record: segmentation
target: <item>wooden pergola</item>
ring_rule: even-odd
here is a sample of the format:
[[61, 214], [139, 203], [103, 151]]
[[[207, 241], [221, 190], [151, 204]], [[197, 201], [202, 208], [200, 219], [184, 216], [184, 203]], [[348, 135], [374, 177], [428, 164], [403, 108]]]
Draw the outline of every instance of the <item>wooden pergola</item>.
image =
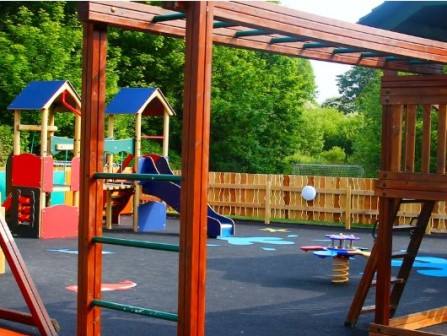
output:
[[[182, 149], [182, 190], [181, 199], [178, 315], [141, 308], [126, 311], [178, 321], [178, 336], [204, 335], [206, 271], [206, 217], [209, 139], [212, 48], [213, 43], [297, 57], [383, 69], [387, 70], [382, 94], [383, 114], [382, 151], [382, 170], [377, 189], [380, 197], [380, 219], [377, 243], [377, 283], [375, 323], [388, 326], [390, 315], [390, 292], [392, 225], [398, 204], [402, 198], [435, 201], [447, 198], [446, 157], [446, 129], [447, 77], [441, 74], [442, 65], [447, 63], [447, 43], [440, 42], [320, 17], [265, 2], [165, 2], [165, 8], [130, 2], [81, 2], [80, 16], [84, 25], [82, 110], [82, 133], [79, 254], [78, 336], [99, 335], [101, 328], [100, 307], [124, 310], [120, 305], [101, 300], [101, 252], [103, 243], [121, 243], [102, 236], [102, 178], [107, 178], [106, 173], [96, 174], [103, 171], [102, 155], [103, 151], [107, 33], [108, 26], [186, 39]], [[419, 104], [425, 105], [422, 167], [415, 167], [415, 112]], [[431, 105], [439, 105], [438, 150], [436, 170], [430, 171], [430, 125]], [[396, 70], [420, 74], [416, 76], [396, 76]], [[133, 179], [149, 179], [154, 177], [140, 175]], [[405, 137], [404, 152], [402, 146], [403, 133]], [[163, 248], [148, 244], [144, 247]], [[177, 250], [172, 246], [165, 249]]]

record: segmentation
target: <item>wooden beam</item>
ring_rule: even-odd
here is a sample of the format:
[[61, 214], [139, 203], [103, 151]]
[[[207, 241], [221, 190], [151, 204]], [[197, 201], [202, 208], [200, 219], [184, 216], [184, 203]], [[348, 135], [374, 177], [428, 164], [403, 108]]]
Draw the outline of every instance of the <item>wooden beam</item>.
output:
[[[138, 113], [135, 117], [135, 134], [134, 157], [134, 171], [138, 173], [139, 165], [139, 160], [142, 154], [141, 151], [142, 127], [142, 114]], [[139, 213], [139, 209], [141, 194], [141, 189], [142, 191], [141, 185], [139, 181], [135, 181], [134, 184], [133, 207], [133, 231], [138, 232]]]
[[[292, 56], [332, 62], [378, 68], [383, 68], [420, 73], [440, 73], [440, 67], [435, 64], [412, 65], [407, 62], [386, 62], [382, 57], [362, 59], [360, 53], [352, 54], [333, 54], [331, 50], [325, 49], [303, 49], [302, 44], [293, 42], [272, 44], [270, 36], [255, 36], [239, 38], [233, 36], [238, 31], [247, 29], [242, 27], [235, 27], [230, 29], [224, 28], [214, 31], [213, 39], [215, 43], [224, 45]], [[86, 21], [100, 22], [128, 29], [137, 30], [181, 38], [185, 36], [185, 23], [181, 20], [152, 23], [153, 16], [164, 14], [175, 13], [162, 8], [133, 2], [99, 1], [81, 3], [80, 16]], [[415, 39], [421, 44], [439, 43], [429, 40], [421, 39], [397, 33], [405, 39]], [[332, 40], [316, 39], [322, 42], [336, 43]], [[273, 31], [286, 36], [291, 34], [281, 33], [276, 27]], [[398, 44], [400, 39], [396, 40], [391, 39], [389, 43]], [[272, 5], [288, 12], [288, 8]], [[360, 26], [367, 31], [374, 28]], [[298, 39], [302, 41], [302, 36], [292, 35]], [[372, 48], [362, 47], [361, 49], [376, 50]], [[254, 4], [265, 6], [265, 4], [259, 2]], [[390, 32], [377, 30], [381, 33], [385, 34]], [[313, 15], [303, 13], [308, 17]], [[398, 51], [394, 54], [399, 56]], [[250, 25], [243, 25], [249, 28]]]
[[432, 109], [431, 105], [424, 105], [423, 118], [423, 127], [422, 142], [421, 165], [421, 172], [426, 173], [430, 173], [430, 159], [431, 137], [431, 109]]
[[378, 232], [376, 242], [378, 251], [377, 252], [380, 257], [377, 261], [377, 276], [375, 306], [375, 323], [387, 325], [389, 321], [390, 313], [390, 290], [391, 286], [390, 282], [391, 276], [391, 263], [392, 241], [392, 227], [394, 222], [394, 218], [396, 206], [396, 199], [380, 197], [379, 200], [379, 221]]
[[[32, 131], [41, 132], [42, 130], [42, 126], [40, 125], [31, 125], [21, 124], [18, 126], [18, 130], [21, 131]], [[57, 126], [48, 126], [47, 129], [47, 131], [51, 132], [55, 132], [59, 129], [58, 128]]]
[[181, 195], [180, 236], [179, 277], [179, 309], [178, 336], [200, 336], [205, 334], [205, 309], [206, 273], [207, 207], [209, 144], [211, 68], [212, 60], [212, 40], [213, 6], [211, 2], [185, 2], [187, 20], [184, 103], [182, 145], [182, 173], [183, 177]]
[[443, 306], [445, 307], [441, 307], [420, 312], [394, 318], [390, 320], [390, 326], [405, 329], [417, 329], [424, 328], [438, 324], [447, 322], [447, 306]]
[[390, 170], [394, 172], [398, 172], [401, 170], [402, 150], [402, 105], [391, 105], [391, 112], [392, 114], [391, 119], [392, 123], [391, 126], [391, 133], [390, 138], [384, 140], [390, 141], [391, 143]]
[[416, 113], [417, 105], [407, 105], [406, 113], [406, 117], [405, 132], [406, 132], [405, 139], [405, 172], [414, 172], [415, 160], [415, 151], [416, 129]]
[[93, 299], [101, 298], [102, 248], [101, 244], [94, 244], [92, 238], [102, 234], [103, 191], [102, 181], [93, 178], [95, 172], [103, 172], [103, 166], [104, 116], [106, 84], [106, 50], [107, 44], [105, 27], [91, 23], [84, 23], [83, 68], [82, 99], [81, 151], [80, 194], [80, 220], [78, 246], [79, 250], [78, 267], [78, 282], [79, 286], [77, 308], [77, 336], [84, 336], [101, 335], [100, 309], [92, 304]]
[[254, 2], [231, 1], [227, 2], [216, 2], [215, 17], [220, 20], [235, 22], [247, 27], [258, 29], [265, 29], [289, 36], [307, 36], [314, 40], [338, 44], [342, 46], [358, 47], [393, 55], [413, 57], [429, 60], [447, 62], [447, 43], [434, 41], [384, 30], [322, 17], [265, 2]]
[[445, 174], [446, 170], [446, 164], [447, 142], [446, 144], [447, 138], [447, 106], [444, 104], [439, 105], [438, 116], [438, 132], [437, 155], [437, 174]]
[[14, 110], [14, 126], [13, 145], [13, 155], [19, 155], [21, 150], [20, 141], [21, 137], [20, 130], [21, 110]]

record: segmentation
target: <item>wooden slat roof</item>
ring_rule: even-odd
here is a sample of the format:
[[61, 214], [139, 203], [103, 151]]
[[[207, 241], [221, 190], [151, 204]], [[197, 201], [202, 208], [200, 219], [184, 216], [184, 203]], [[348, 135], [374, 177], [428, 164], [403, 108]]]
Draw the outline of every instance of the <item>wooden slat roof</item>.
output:
[[[224, 23], [219, 29], [216, 23], [213, 37], [214, 43], [235, 47], [263, 51], [297, 57], [354, 65], [419, 73], [440, 73], [441, 65], [447, 63], [447, 43], [413, 36], [327, 18], [287, 8], [267, 2], [219, 1], [214, 3], [214, 12], [215, 22]], [[81, 19], [89, 21], [94, 21], [133, 30], [137, 30], [183, 38], [185, 34], [185, 20], [178, 14], [171, 20], [154, 22], [154, 18], [179, 12], [140, 3], [95, 1], [82, 4]], [[179, 9], [181, 12], [181, 3], [177, 3]]]

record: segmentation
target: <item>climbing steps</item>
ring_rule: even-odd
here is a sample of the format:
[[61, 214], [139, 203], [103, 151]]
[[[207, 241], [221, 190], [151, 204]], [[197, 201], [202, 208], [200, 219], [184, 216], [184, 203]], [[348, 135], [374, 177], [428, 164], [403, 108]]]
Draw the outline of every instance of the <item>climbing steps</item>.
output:
[[[123, 304], [105, 300], [98, 298], [93, 298], [91, 304], [96, 307], [109, 309], [139, 315], [166, 320], [176, 322], [178, 321], [178, 314], [176, 313], [161, 311], [149, 308], [140, 307], [127, 304]], [[123, 246], [156, 250], [171, 252], [179, 252], [179, 245], [154, 242], [99, 236], [97, 236], [92, 238], [92, 243], [97, 244], [107, 244]], [[180, 176], [153, 174], [136, 174], [114, 173], [97, 173], [93, 176], [97, 179], [116, 180], [123, 180], [144, 181], [151, 180], [174, 181], [180, 181]]]
[[[393, 253], [391, 258], [396, 259], [401, 258], [402, 262], [397, 276], [391, 278], [392, 289], [390, 295], [390, 315], [393, 316], [397, 308], [416, 257], [424, 235], [426, 231], [428, 223], [436, 201], [409, 200], [407, 199], [396, 199], [393, 211], [393, 218], [396, 219], [401, 204], [410, 203], [421, 203], [421, 209], [419, 215], [414, 218], [416, 222], [415, 225], [393, 226], [393, 232], [410, 231], [410, 239], [406, 251]], [[360, 314], [370, 313], [375, 311], [375, 305], [364, 306], [364, 304], [370, 289], [376, 285], [375, 275], [377, 270], [378, 258], [378, 251], [377, 242], [376, 240], [364, 270], [363, 275], [358, 286], [352, 302], [345, 322], [345, 326], [355, 326]]]
[[57, 321], [51, 320], [28, 271], [18, 248], [4, 219], [0, 215], [0, 246], [5, 255], [5, 257], [17, 284], [29, 309], [30, 313], [26, 313], [8, 309], [0, 308], [0, 319], [2, 319], [24, 324], [36, 327], [42, 336], [48, 336], [57, 335]]

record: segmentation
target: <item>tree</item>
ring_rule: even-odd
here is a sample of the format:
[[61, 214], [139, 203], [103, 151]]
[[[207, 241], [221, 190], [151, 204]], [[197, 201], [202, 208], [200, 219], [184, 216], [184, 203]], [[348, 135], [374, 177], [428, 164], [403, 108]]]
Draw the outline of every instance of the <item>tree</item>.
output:
[[370, 79], [369, 83], [364, 86], [361, 92], [358, 93], [355, 101], [357, 110], [364, 116], [363, 121], [358, 135], [353, 144], [353, 149], [354, 153], [351, 161], [364, 167], [367, 176], [377, 176], [380, 162], [381, 125], [382, 106], [380, 102], [380, 72], [377, 71], [374, 77]]
[[313, 74], [308, 61], [255, 52], [215, 46], [214, 51], [212, 104], [211, 157], [211, 170], [254, 172], [283, 172], [287, 166], [286, 158], [297, 150], [299, 145], [300, 117], [305, 102], [313, 98], [314, 88]]
[[377, 76], [378, 70], [368, 68], [360, 67], [354, 67], [349, 70], [343, 74], [337, 76], [337, 84], [339, 92], [341, 95], [339, 98], [338, 109], [346, 113], [350, 113], [356, 111], [356, 100], [359, 95], [370, 82]]
[[[58, 2], [6, 2], [2, 7], [2, 17], [0, 21], [0, 76], [0, 108], [3, 112], [16, 95], [32, 80], [49, 80], [68, 79], [80, 94], [81, 88], [81, 60], [82, 30], [72, 3]], [[117, 81], [115, 70], [117, 54], [113, 49], [109, 54], [107, 87], [109, 92], [116, 91]], [[56, 123], [59, 129], [58, 134], [73, 136], [73, 116], [65, 114], [56, 114]], [[37, 123], [40, 117], [37, 113], [29, 114], [23, 114], [23, 123]], [[0, 118], [0, 124], [7, 125], [12, 125], [12, 113], [1, 113]], [[26, 141], [26, 136], [22, 139]], [[12, 138], [7, 139], [11, 142]]]
[[[253, 172], [282, 172], [286, 166], [285, 158], [295, 152], [300, 145], [299, 130], [301, 123], [300, 117], [305, 102], [313, 99], [314, 83], [312, 71], [308, 61], [263, 53], [216, 46], [214, 52], [211, 129], [211, 169]], [[2, 8], [0, 23], [0, 106], [2, 111], [30, 80], [69, 79], [80, 93], [81, 85], [81, 59], [82, 31], [76, 15], [76, 5], [69, 2], [27, 2], [19, 3], [7, 2]], [[177, 159], [181, 149], [181, 135], [184, 52], [183, 40], [137, 32], [116, 30], [111, 28], [108, 35], [109, 39], [107, 74], [107, 101], [118, 91], [118, 87], [133, 86], [155, 86], [160, 88], [165, 94], [177, 113], [171, 124], [171, 159], [177, 169], [179, 163]], [[120, 137], [133, 136], [134, 118], [120, 117], [116, 119], [116, 134]], [[56, 123], [60, 130], [58, 135], [72, 136], [72, 120], [66, 114], [57, 116]], [[150, 134], [161, 132], [161, 122], [155, 118], [146, 118], [143, 125], [143, 132]], [[0, 124], [12, 125], [12, 115], [0, 114]], [[24, 122], [35, 123], [39, 116], [35, 114], [30, 117], [24, 117]], [[158, 145], [145, 143], [143, 149], [152, 150]]]

